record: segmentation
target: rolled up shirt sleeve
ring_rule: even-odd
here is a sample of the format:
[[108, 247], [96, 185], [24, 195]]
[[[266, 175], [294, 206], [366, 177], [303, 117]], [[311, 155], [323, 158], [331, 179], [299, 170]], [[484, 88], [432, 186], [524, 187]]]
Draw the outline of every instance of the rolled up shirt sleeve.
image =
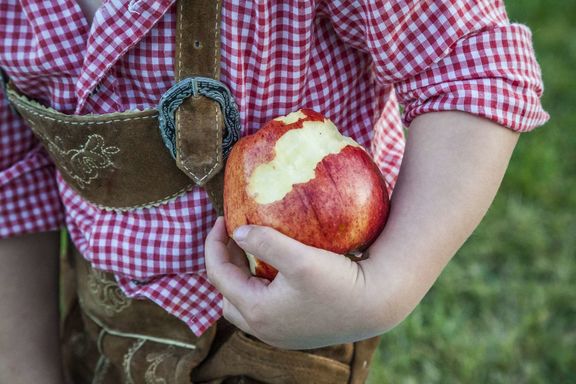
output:
[[377, 81], [394, 84], [399, 102], [404, 106], [403, 121], [407, 127], [419, 115], [430, 112], [449, 111], [462, 111], [486, 118], [515, 131], [522, 132], [529, 131], [545, 123], [549, 117], [542, 107], [540, 100], [543, 90], [541, 73], [532, 45], [532, 34], [526, 26], [510, 23], [502, 1], [482, 1], [463, 0], [430, 2], [397, 1], [387, 5], [365, 2], [368, 46], [374, 62], [374, 71]]
[[64, 217], [56, 183], [54, 166], [46, 153], [31, 131], [22, 120], [11, 108], [6, 99], [2, 87], [0, 87], [0, 239], [30, 233], [49, 231], [58, 229], [63, 223]]

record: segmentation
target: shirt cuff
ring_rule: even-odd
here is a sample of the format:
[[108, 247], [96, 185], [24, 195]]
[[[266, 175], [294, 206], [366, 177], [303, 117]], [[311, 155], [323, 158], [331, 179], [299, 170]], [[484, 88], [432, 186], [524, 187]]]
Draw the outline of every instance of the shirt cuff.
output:
[[412, 120], [423, 113], [445, 111], [463, 111], [489, 119], [503, 126], [518, 132], [526, 132], [544, 124], [550, 118], [542, 107], [540, 100], [543, 90], [540, 68], [536, 60], [531, 41], [531, 34], [528, 28], [522, 25], [511, 24], [490, 29], [461, 39], [448, 55], [421, 73], [398, 84], [397, 91], [400, 99], [405, 108], [403, 119], [404, 125], [409, 126]]

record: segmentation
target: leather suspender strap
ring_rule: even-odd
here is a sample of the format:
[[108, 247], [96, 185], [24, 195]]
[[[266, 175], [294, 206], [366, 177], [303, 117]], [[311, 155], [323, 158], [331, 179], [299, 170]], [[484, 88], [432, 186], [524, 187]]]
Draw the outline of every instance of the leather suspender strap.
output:
[[[185, 99], [175, 112], [176, 130], [176, 160], [178, 167], [192, 179], [196, 184], [204, 187], [219, 215], [223, 215], [223, 172], [224, 160], [222, 150], [222, 140], [224, 129], [224, 121], [219, 104], [215, 101], [203, 96], [195, 95]], [[189, 77], [200, 76], [218, 80], [220, 73], [220, 36], [221, 0], [180, 0], [177, 5], [177, 17], [175, 75], [177, 82]]]
[[221, 0], [178, 0], [177, 7], [176, 54], [175, 63], [175, 77], [177, 81], [193, 76], [203, 76], [218, 79], [220, 75], [220, 38]]

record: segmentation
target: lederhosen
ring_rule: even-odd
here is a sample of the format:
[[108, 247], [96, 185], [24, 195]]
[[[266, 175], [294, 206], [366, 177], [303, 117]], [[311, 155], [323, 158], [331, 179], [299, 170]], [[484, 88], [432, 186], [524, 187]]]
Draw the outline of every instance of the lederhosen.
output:
[[[104, 209], [125, 210], [156, 206], [186, 192], [196, 185], [204, 187], [217, 211], [222, 212], [222, 172], [227, 152], [239, 133], [239, 118], [229, 91], [219, 81], [220, 57], [220, 22], [221, 0], [178, 0], [175, 72], [176, 85], [164, 95], [157, 110], [80, 116], [62, 114], [28, 99], [9, 83], [7, 94], [13, 106], [44, 144], [65, 181], [85, 199]], [[372, 355], [378, 344], [378, 338], [347, 344], [305, 351], [284, 351], [269, 346], [235, 328], [223, 319], [197, 338], [185, 324], [150, 301], [130, 299], [123, 295], [111, 274], [94, 269], [71, 247], [70, 260], [61, 267], [62, 306], [65, 310], [62, 319], [63, 354], [67, 379], [72, 383], [180, 384], [197, 383], [276, 383], [359, 384], [365, 381]]]

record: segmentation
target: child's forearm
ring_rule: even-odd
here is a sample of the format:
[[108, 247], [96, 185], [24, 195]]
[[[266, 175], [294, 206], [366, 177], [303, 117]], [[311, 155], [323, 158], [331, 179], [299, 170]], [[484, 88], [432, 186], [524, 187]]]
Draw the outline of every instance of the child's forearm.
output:
[[0, 383], [62, 383], [61, 371], [58, 322], [57, 277], [59, 233], [51, 232], [19, 237], [0, 241], [0, 301]]
[[363, 263], [363, 269], [367, 276], [367, 280], [374, 283], [374, 289], [381, 293], [383, 299], [381, 323], [384, 330], [395, 325], [411, 312], [434, 282], [446, 264], [472, 232], [485, 214], [493, 199], [499, 186], [518, 138], [518, 134], [489, 121], [462, 112], [444, 112], [423, 115], [415, 120], [410, 127], [405, 155], [398, 182], [393, 194], [390, 216], [386, 228], [369, 250], [371, 258]]

